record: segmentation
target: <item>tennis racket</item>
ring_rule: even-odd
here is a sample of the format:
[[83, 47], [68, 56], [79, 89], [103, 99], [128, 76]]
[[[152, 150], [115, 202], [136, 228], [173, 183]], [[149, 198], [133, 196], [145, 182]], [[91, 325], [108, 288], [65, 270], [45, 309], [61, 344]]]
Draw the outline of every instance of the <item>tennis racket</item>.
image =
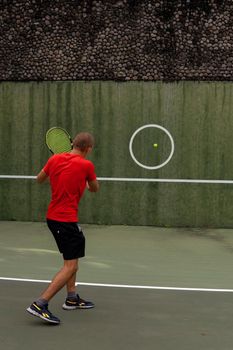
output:
[[62, 128], [58, 127], [51, 127], [46, 133], [46, 144], [50, 151], [54, 154], [69, 152], [72, 150], [72, 140], [70, 136], [66, 130]]

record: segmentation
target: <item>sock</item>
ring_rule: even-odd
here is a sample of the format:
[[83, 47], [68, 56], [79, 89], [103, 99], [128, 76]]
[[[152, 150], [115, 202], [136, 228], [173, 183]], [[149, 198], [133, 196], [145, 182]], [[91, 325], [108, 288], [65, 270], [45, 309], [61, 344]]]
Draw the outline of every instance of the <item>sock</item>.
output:
[[42, 308], [48, 305], [48, 301], [42, 298], [40, 298], [36, 300], [36, 304], [40, 307], [42, 307]]
[[68, 292], [67, 297], [67, 298], [72, 299], [73, 299], [77, 300], [77, 296], [75, 292]]

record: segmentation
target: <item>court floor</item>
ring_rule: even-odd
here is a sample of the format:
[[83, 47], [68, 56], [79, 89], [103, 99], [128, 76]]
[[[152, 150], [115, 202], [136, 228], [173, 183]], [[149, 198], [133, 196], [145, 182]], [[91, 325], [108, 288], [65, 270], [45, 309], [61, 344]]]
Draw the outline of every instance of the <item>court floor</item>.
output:
[[65, 297], [65, 289], [58, 293], [50, 303], [50, 310], [62, 320], [61, 325], [57, 326], [48, 325], [26, 313], [25, 309], [37, 297], [60, 267], [62, 260], [53, 240], [44, 223], [16, 222], [0, 222], [0, 342], [5, 350], [52, 348], [63, 349], [65, 345], [82, 349], [149, 349], [168, 350], [172, 349], [189, 350], [197, 349], [202, 350], [231, 350], [233, 342], [233, 322], [232, 313], [233, 293], [232, 266], [233, 244], [233, 230], [211, 229], [181, 229], [146, 227], [82, 225], [87, 241], [86, 257], [81, 260], [78, 278], [78, 290], [81, 296], [94, 302], [97, 306], [91, 310], [64, 311], [61, 307]]

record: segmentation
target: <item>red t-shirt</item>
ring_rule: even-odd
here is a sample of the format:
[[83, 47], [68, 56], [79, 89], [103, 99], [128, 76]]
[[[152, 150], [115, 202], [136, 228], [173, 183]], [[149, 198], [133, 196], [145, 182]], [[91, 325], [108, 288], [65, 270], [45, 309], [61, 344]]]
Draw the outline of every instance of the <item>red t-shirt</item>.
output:
[[43, 169], [46, 174], [50, 177], [50, 181], [52, 196], [52, 198], [47, 211], [47, 218], [53, 220], [65, 222], [78, 222], [78, 204], [86, 187], [86, 181], [92, 181], [96, 179], [95, 169], [93, 163], [79, 155], [69, 153], [55, 154], [50, 158]]

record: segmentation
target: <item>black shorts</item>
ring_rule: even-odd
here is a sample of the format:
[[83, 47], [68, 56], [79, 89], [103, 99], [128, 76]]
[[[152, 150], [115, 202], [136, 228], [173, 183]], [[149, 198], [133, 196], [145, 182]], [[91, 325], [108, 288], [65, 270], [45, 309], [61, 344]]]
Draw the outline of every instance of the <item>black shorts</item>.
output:
[[72, 222], [61, 222], [47, 219], [47, 224], [55, 239], [59, 250], [63, 255], [64, 260], [70, 260], [80, 258], [85, 256], [85, 238], [83, 233], [78, 223]]

